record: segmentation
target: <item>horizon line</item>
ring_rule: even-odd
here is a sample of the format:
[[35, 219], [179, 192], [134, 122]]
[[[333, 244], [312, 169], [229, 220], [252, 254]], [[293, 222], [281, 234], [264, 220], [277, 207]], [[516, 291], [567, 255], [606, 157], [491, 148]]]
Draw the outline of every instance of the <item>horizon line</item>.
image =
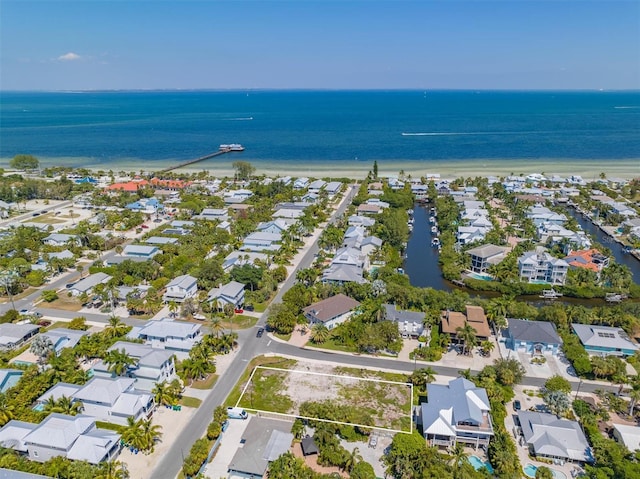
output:
[[527, 92], [640, 92], [640, 88], [624, 88], [618, 89], [596, 88], [429, 88], [321, 88], [280, 88], [259, 87], [255, 88], [144, 88], [82, 89], [0, 89], [0, 94], [5, 93], [112, 93], [135, 92], [425, 92]]

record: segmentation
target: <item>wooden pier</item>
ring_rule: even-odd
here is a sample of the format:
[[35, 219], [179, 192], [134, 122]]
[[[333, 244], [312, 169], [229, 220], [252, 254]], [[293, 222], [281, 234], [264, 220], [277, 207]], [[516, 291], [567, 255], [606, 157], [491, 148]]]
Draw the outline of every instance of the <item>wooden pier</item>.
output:
[[159, 173], [165, 173], [197, 163], [206, 160], [232, 152], [241, 151], [243, 150], [236, 150], [229, 148], [222, 148], [217, 151], [213, 153], [196, 158], [191, 160], [185, 161], [174, 166], [160, 170]]

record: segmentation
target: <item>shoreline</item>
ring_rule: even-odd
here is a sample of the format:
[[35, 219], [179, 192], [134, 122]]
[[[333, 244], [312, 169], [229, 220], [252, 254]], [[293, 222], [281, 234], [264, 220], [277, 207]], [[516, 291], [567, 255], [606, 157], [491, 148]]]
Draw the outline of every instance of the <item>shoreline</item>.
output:
[[[383, 159], [359, 160], [313, 160], [301, 161], [251, 159], [242, 154], [233, 154], [221, 161], [217, 159], [207, 160], [173, 171], [174, 174], [208, 171], [212, 176], [234, 176], [233, 161], [247, 161], [255, 167], [257, 175], [275, 176], [348, 178], [359, 179], [365, 178], [373, 166], [374, 161], [378, 162], [379, 176], [397, 176], [401, 170], [408, 176], [418, 177], [430, 175], [438, 175], [442, 178], [524, 175], [535, 173], [541, 173], [548, 177], [555, 176], [581, 175], [586, 181], [599, 179], [601, 173], [605, 173], [607, 177], [630, 179], [640, 177], [640, 158], [632, 159], [601, 160], [585, 159], [512, 159], [430, 160], [388, 160]], [[68, 157], [64, 158], [40, 158], [41, 167], [55, 167], [84, 168], [93, 172], [102, 171], [149, 172], [158, 171], [184, 161], [186, 159], [166, 160], [145, 160], [133, 158], [115, 160], [102, 163], [99, 159], [91, 158]], [[0, 158], [0, 167], [8, 168], [9, 158]]]

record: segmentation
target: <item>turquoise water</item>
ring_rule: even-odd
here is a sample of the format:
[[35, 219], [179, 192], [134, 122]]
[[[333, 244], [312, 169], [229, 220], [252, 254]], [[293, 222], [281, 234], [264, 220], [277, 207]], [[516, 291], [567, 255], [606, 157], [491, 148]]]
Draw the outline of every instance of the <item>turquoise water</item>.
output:
[[483, 467], [487, 469], [489, 473], [493, 474], [494, 470], [491, 465], [488, 461], [484, 462], [478, 457], [474, 455], [468, 457], [468, 460], [474, 468], [474, 469], [479, 470]]
[[38, 411], [43, 411], [44, 409], [44, 404], [37, 404], [33, 409], [33, 410]]
[[474, 279], [485, 281], [489, 281], [494, 280], [492, 276], [487, 274], [483, 274], [473, 272], [467, 273], [469, 277], [470, 277]]
[[528, 477], [535, 478], [535, 473], [536, 475], [537, 467], [532, 464], [528, 464], [524, 466], [523, 470], [524, 472]]
[[157, 91], [153, 92], [0, 92], [0, 158], [7, 159], [19, 153], [30, 153], [48, 161], [104, 168], [137, 160], [140, 166], [157, 167], [172, 163], [175, 159], [191, 159], [216, 150], [221, 143], [243, 143], [246, 152], [206, 162], [208, 167], [241, 159], [263, 164], [298, 165], [303, 161], [321, 165], [328, 162], [358, 161], [368, 170], [373, 159], [389, 162], [413, 161], [427, 164], [432, 161], [493, 160], [511, 167], [514, 161], [535, 159], [552, 163], [554, 159], [624, 161], [631, 167], [640, 156], [640, 92], [414, 91]]

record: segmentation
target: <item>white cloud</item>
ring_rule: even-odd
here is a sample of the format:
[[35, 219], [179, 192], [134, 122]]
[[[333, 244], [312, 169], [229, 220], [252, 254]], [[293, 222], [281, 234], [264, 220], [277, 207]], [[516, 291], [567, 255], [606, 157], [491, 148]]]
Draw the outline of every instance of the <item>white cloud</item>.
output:
[[81, 56], [77, 54], [72, 52], [65, 53], [67, 54], [62, 55], [57, 58], [58, 61], [76, 61], [82, 59], [82, 57]]

